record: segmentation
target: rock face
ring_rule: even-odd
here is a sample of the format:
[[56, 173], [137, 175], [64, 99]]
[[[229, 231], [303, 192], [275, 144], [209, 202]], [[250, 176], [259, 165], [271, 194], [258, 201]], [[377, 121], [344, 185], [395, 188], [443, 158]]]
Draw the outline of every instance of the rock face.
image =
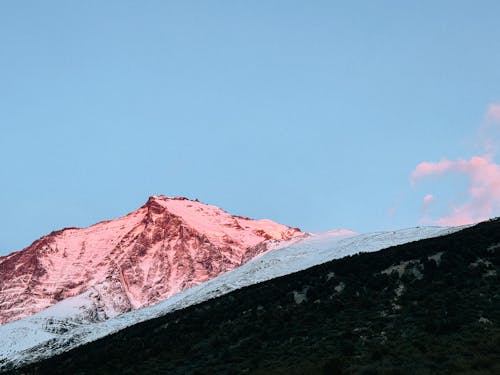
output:
[[216, 207], [183, 198], [169, 198], [162, 196], [153, 196], [139, 209], [121, 218], [96, 224], [87, 228], [68, 228], [54, 232], [36, 241], [24, 250], [0, 258], [0, 324], [16, 320], [40, 311], [66, 298], [88, 292], [101, 308], [102, 316], [99, 320], [113, 317], [120, 313], [153, 304], [189, 287], [196, 285], [241, 265], [258, 254], [266, 251], [273, 242], [287, 240], [305, 235], [298, 229], [289, 227], [266, 220], [257, 220], [231, 215]]

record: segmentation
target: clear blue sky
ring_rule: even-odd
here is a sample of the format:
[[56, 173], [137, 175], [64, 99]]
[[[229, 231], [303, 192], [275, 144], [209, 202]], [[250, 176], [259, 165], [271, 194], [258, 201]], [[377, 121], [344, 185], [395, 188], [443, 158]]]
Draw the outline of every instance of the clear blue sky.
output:
[[420, 162], [479, 156], [473, 140], [482, 124], [489, 105], [500, 102], [500, 1], [57, 1], [43, 1], [1, 1], [0, 6], [0, 255], [20, 249], [47, 232], [69, 226], [84, 226], [128, 213], [143, 204], [149, 195], [187, 196], [217, 205], [229, 212], [259, 218], [264, 217], [314, 232], [337, 228], [371, 231], [413, 226], [421, 224], [423, 195], [438, 191], [459, 198], [464, 189], [454, 190], [466, 176], [450, 176], [438, 181], [433, 177], [411, 187], [410, 174]]

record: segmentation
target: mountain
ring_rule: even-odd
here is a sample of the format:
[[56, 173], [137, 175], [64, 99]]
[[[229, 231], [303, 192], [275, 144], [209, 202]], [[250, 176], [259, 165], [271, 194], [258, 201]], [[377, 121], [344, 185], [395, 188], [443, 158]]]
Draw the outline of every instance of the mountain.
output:
[[25, 249], [0, 258], [0, 325], [32, 315], [73, 296], [83, 295], [86, 302], [94, 307], [88, 312], [90, 320], [105, 320], [121, 313], [157, 303], [185, 289], [201, 283], [241, 265], [255, 256], [268, 250], [274, 242], [288, 240], [306, 235], [296, 228], [292, 228], [266, 220], [253, 220], [244, 217], [231, 215], [216, 207], [183, 198], [169, 198], [162, 196], [153, 196], [139, 209], [121, 218], [102, 222], [86, 228], [66, 228], [41, 238]]
[[256, 257], [239, 267], [210, 280], [176, 294], [171, 297], [152, 306], [122, 314], [110, 320], [104, 320], [97, 317], [99, 311], [90, 291], [64, 300], [47, 309], [32, 316], [0, 326], [0, 336], [2, 340], [0, 347], [0, 369], [6, 369], [46, 358], [134, 325], [166, 314], [228, 293], [247, 286], [303, 270], [316, 265], [361, 252], [371, 252], [392, 246], [426, 238], [445, 235], [461, 229], [457, 228], [421, 227], [396, 231], [359, 234], [345, 230], [337, 230], [318, 235], [311, 235], [306, 238], [296, 237], [288, 241], [273, 244], [274, 248]]
[[[15, 374], [231, 374], [238, 373], [269, 374], [500, 374], [500, 219], [495, 219], [457, 232], [391, 247], [377, 252], [371, 252], [370, 241], [390, 243], [391, 233], [372, 234], [367, 242], [354, 240], [357, 236], [332, 241], [364, 251], [348, 257], [343, 245], [335, 247], [343, 257], [304, 270], [235, 290], [229, 293], [126, 328], [116, 333], [41, 362], [9, 372]], [[293, 254], [306, 259], [307, 248], [317, 248], [320, 254], [326, 254], [325, 238], [317, 240], [306, 239], [286, 248], [271, 251], [235, 270], [212, 280], [208, 284], [251, 265], [258, 275], [257, 267], [281, 258], [268, 258], [273, 253], [289, 254], [284, 262], [294, 259]], [[122, 315], [138, 314], [139, 310]], [[267, 256], [269, 261], [259, 264]]]

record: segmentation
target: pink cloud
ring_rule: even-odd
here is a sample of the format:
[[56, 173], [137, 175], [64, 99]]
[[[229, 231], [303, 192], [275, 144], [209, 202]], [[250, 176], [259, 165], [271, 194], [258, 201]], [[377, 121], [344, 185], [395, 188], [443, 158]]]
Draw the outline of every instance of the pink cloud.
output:
[[432, 162], [423, 162], [417, 165], [417, 166], [414, 170], [411, 175], [411, 182], [413, 186], [418, 179], [422, 178], [422, 177], [434, 174], [440, 175], [452, 168], [453, 162], [448, 160], [444, 159], [438, 163]]
[[[496, 164], [489, 156], [475, 156], [468, 160], [450, 160], [444, 159], [438, 162], [424, 162], [419, 164], [412, 173], [411, 180], [413, 185], [419, 180], [428, 176], [435, 175], [442, 175], [450, 173], [458, 173], [467, 176], [469, 180], [468, 195], [468, 201], [457, 207], [452, 207], [450, 212], [446, 215], [436, 220], [430, 220], [440, 225], [458, 225], [467, 224], [484, 220], [491, 217], [495, 213], [500, 212], [500, 165]], [[427, 206], [433, 199], [432, 195], [427, 195], [424, 199], [424, 205]]]
[[424, 198], [422, 204], [423, 216], [420, 221], [441, 225], [450, 226], [468, 224], [484, 220], [500, 213], [500, 165], [496, 163], [493, 158], [498, 149], [500, 137], [500, 103], [491, 103], [486, 110], [483, 123], [478, 130], [477, 143], [480, 148], [482, 156], [473, 156], [470, 160], [462, 159], [450, 160], [446, 159], [436, 162], [423, 162], [417, 165], [411, 174], [411, 185], [415, 186], [418, 181], [429, 176], [441, 176], [454, 173], [466, 176], [469, 182], [465, 200], [458, 204], [451, 205], [445, 215], [437, 219], [431, 219], [428, 214], [429, 207], [435, 200], [433, 195], [427, 194]]
[[489, 105], [486, 113], [485, 118], [487, 122], [500, 122], [500, 103], [493, 103]]
[[456, 208], [454, 207], [451, 213], [433, 221], [436, 224], [440, 226], [457, 226], [469, 224], [476, 222], [487, 219], [485, 218], [477, 219], [469, 212], [469, 208], [465, 207]]
[[423, 199], [423, 201], [422, 206], [425, 211], [431, 203], [435, 200], [434, 196], [431, 194], [427, 194]]

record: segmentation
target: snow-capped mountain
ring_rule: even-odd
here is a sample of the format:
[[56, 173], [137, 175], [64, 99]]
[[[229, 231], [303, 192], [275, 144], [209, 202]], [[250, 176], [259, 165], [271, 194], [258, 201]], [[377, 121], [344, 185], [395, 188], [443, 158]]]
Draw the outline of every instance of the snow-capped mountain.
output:
[[39, 312], [59, 302], [78, 295], [96, 308], [85, 310], [93, 315], [92, 320], [105, 320], [121, 313], [153, 304], [241, 265], [255, 256], [267, 250], [274, 242], [305, 236], [300, 230], [265, 220], [257, 220], [231, 215], [216, 207], [183, 198], [169, 198], [162, 196], [153, 196], [139, 209], [121, 218], [102, 222], [86, 228], [69, 228], [54, 232], [36, 241], [25, 249], [0, 258], [0, 324], [10, 322]]
[[0, 326], [0, 335], [2, 342], [0, 346], [0, 369], [40, 360], [94, 340], [145, 320], [151, 319], [230, 292], [239, 288], [302, 270], [335, 259], [360, 252], [372, 252], [392, 246], [422, 239], [444, 235], [457, 231], [463, 228], [420, 227], [391, 232], [383, 232], [360, 234], [345, 230], [333, 231], [320, 235], [313, 235], [307, 238], [296, 236], [287, 242], [275, 243], [274, 248], [254, 258], [238, 268], [176, 294], [169, 298], [155, 305], [122, 314], [112, 319], [102, 321], [97, 315], [102, 311], [93, 295], [94, 291], [88, 291], [75, 297], [69, 298], [35, 315]]

